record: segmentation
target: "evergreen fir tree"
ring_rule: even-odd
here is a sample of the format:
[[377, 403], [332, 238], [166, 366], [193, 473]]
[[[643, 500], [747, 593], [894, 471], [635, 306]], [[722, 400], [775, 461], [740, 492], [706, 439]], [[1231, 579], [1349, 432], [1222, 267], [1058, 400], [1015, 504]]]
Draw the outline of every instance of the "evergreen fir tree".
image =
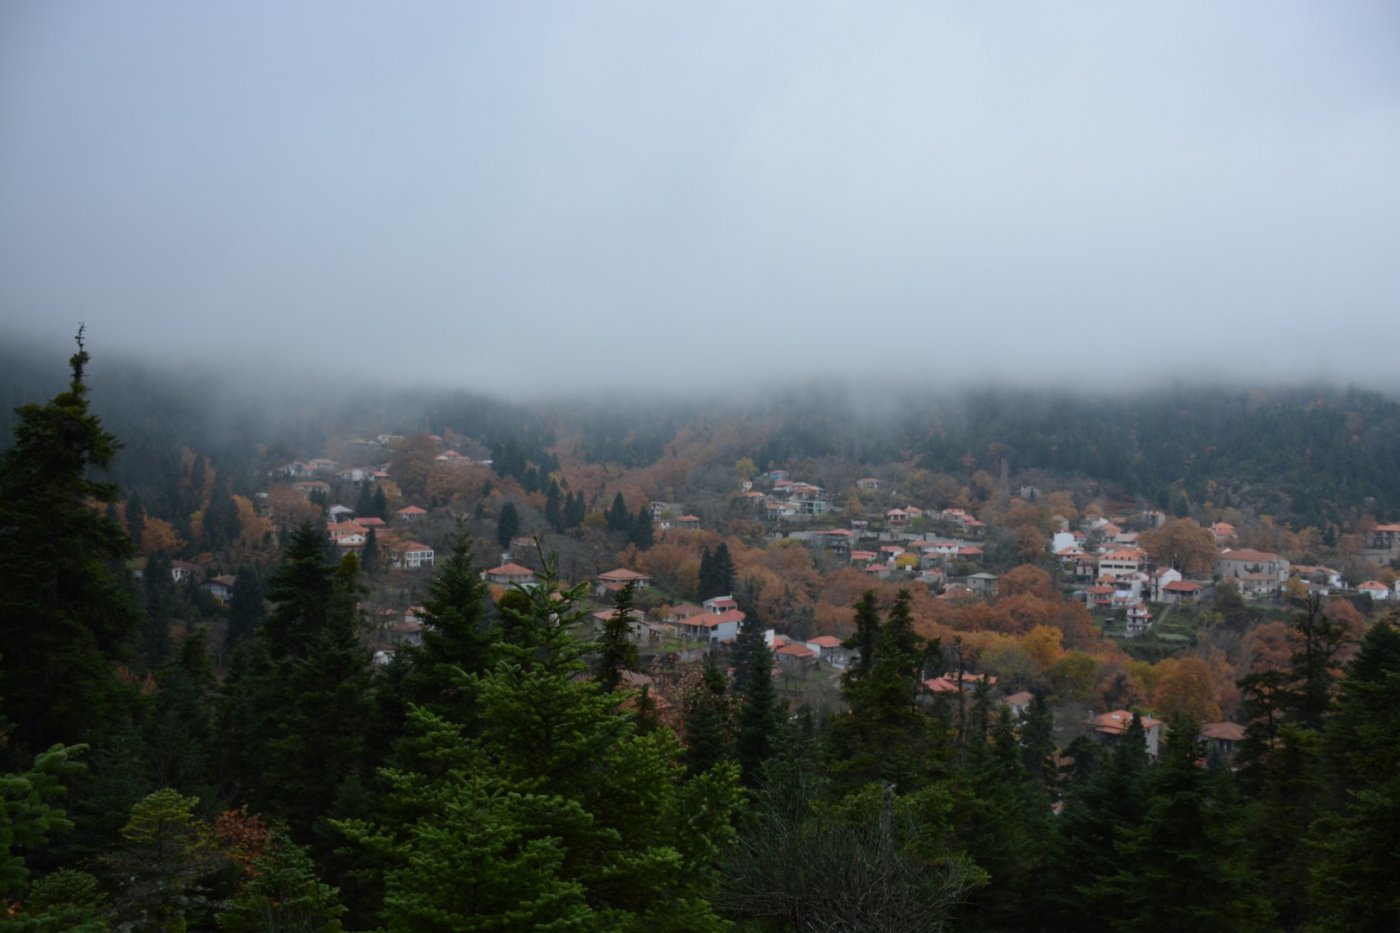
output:
[[146, 512], [139, 494], [133, 491], [126, 502], [125, 513], [127, 533], [134, 545], [140, 545], [144, 532]]
[[778, 707], [772, 679], [773, 652], [766, 644], [761, 626], [747, 618], [741, 624], [735, 659], [735, 690], [737, 702], [735, 717], [735, 754], [745, 786], [757, 787], [763, 764], [772, 752], [772, 735], [778, 720]]
[[716, 548], [712, 556], [712, 570], [713, 576], [712, 585], [713, 593], [703, 598], [710, 598], [716, 596], [733, 595], [735, 588], [735, 582], [736, 568], [726, 543], [721, 542]]
[[844, 649], [855, 652], [855, 659], [843, 677], [843, 682], [854, 681], [869, 674], [876, 655], [876, 644], [880, 628], [879, 610], [874, 590], [867, 590], [856, 603], [854, 609], [854, 630], [843, 644]]
[[1372, 625], [1349, 668], [1324, 739], [1329, 812], [1314, 824], [1310, 844], [1317, 855], [1311, 880], [1312, 926], [1323, 930], [1389, 930], [1400, 924], [1400, 896], [1394, 882], [1400, 848], [1400, 633], [1391, 621], [1383, 620]]
[[143, 725], [144, 746], [150, 761], [149, 772], [156, 786], [175, 788], [183, 793], [205, 796], [213, 793], [215, 783], [211, 765], [214, 742], [211, 698], [216, 687], [216, 681], [206, 648], [205, 630], [197, 627], [182, 640], [178, 657], [156, 675], [157, 688], [148, 718]]
[[307, 850], [281, 835], [251, 860], [243, 883], [234, 896], [221, 905], [217, 918], [219, 930], [231, 933], [264, 933], [268, 931], [304, 931], [308, 933], [339, 933], [342, 928], [339, 917], [346, 911], [337, 900], [338, 890], [319, 881]]
[[369, 517], [373, 515], [374, 511], [374, 499], [369, 485], [363, 483], [359, 485], [359, 490], [354, 508], [356, 517]]
[[605, 516], [607, 523], [607, 527], [610, 532], [628, 532], [631, 520], [631, 516], [621, 492], [617, 492], [611, 505], [606, 511]]
[[392, 930], [557, 928], [562, 929], [717, 929], [721, 926], [707, 900], [717, 877], [711, 865], [732, 833], [728, 825], [737, 801], [733, 770], [721, 767], [687, 781], [678, 765], [679, 748], [668, 729], [636, 735], [632, 717], [593, 681], [579, 678], [589, 646], [570, 634], [586, 619], [585, 586], [560, 591], [552, 561], [548, 561], [534, 588], [520, 591], [524, 604], [503, 609], [518, 640], [496, 643], [497, 664], [475, 679], [481, 726], [478, 738], [464, 738], [460, 728], [416, 706], [410, 710], [411, 757], [431, 770], [386, 771], [391, 811], [408, 817], [393, 824], [343, 823], [350, 837], [383, 853], [386, 885], [382, 922]]
[[1105, 887], [1113, 893], [1121, 913], [1111, 924], [1113, 930], [1132, 931], [1178, 930], [1227, 931], [1272, 929], [1272, 918], [1248, 863], [1240, 806], [1231, 786], [1229, 772], [1208, 771], [1197, 764], [1202, 757], [1196, 722], [1183, 721], [1170, 728], [1158, 765], [1150, 772], [1148, 804], [1138, 825], [1117, 841], [1118, 868]]
[[377, 532], [375, 528], [370, 528], [367, 533], [365, 543], [361, 557], [362, 567], [367, 577], [371, 579], [377, 579], [383, 564], [383, 557], [377, 539]]
[[612, 693], [618, 689], [624, 671], [637, 669], [639, 660], [637, 648], [630, 638], [631, 627], [634, 621], [635, 583], [629, 582], [617, 593], [614, 603], [614, 613], [604, 625], [598, 644], [597, 680], [601, 690]]
[[138, 628], [138, 645], [145, 671], [153, 671], [164, 665], [170, 658], [170, 622], [176, 602], [175, 586], [171, 576], [171, 561], [163, 555], [156, 554], [149, 558], [143, 575], [144, 603], [145, 611]]
[[[918, 703], [923, 645], [913, 630], [909, 592], [901, 589], [883, 625], [876, 631], [874, 648], [863, 651], [871, 663], [865, 675], [848, 675], [842, 687], [850, 710], [833, 721], [831, 742], [835, 753], [834, 767], [847, 789], [877, 780], [907, 792], [917, 787], [929, 767], [927, 741], [932, 725]], [[857, 605], [858, 614], [872, 610], [873, 594], [868, 592]], [[857, 638], [869, 633], [857, 629]]]
[[697, 578], [697, 587], [696, 596], [698, 600], [703, 601], [710, 598], [714, 595], [722, 595], [715, 592], [714, 587], [714, 569], [712, 556], [708, 544], [702, 548]]
[[389, 505], [386, 494], [382, 486], [376, 486], [373, 498], [373, 507], [371, 511], [371, 515], [386, 521], [389, 519]]
[[648, 507], [644, 505], [639, 510], [632, 522], [629, 538], [630, 543], [634, 544], [638, 549], [644, 551], [650, 549], [655, 543], [654, 528], [650, 511]]
[[224, 657], [231, 658], [237, 647], [251, 639], [266, 615], [263, 581], [260, 574], [253, 566], [244, 566], [239, 568], [233, 593], [230, 599], [223, 645]]
[[991, 719], [990, 734], [971, 741], [967, 765], [960, 776], [960, 797], [957, 812], [958, 831], [972, 860], [990, 875], [990, 885], [973, 895], [964, 909], [965, 918], [960, 927], [997, 930], [1033, 928], [1038, 922], [1036, 904], [1041, 893], [1043, 847], [1050, 828], [1051, 810], [1041, 788], [1027, 776], [1021, 762], [1021, 752], [1008, 708], [1003, 705]]
[[1301, 645], [1291, 658], [1291, 685], [1286, 697], [1285, 709], [1291, 720], [1297, 724], [1320, 731], [1330, 706], [1335, 682], [1336, 655], [1347, 643], [1347, 632], [1343, 625], [1330, 619], [1323, 611], [1323, 605], [1319, 596], [1313, 595], [1308, 598], [1304, 611], [1294, 621]]
[[1146, 782], [1148, 763], [1144, 730], [1139, 716], [1135, 713], [1128, 729], [1097, 768], [1088, 783], [1072, 789], [1057, 820], [1048, 853], [1045, 905], [1050, 928], [1057, 930], [1081, 930], [1086, 916], [1103, 928], [1129, 917], [1110, 881], [1121, 868], [1120, 850], [1142, 821], [1149, 800]]
[[508, 550], [513, 540], [519, 533], [520, 523], [518, 514], [515, 505], [508, 501], [502, 507], [497, 518], [497, 542], [503, 550]]
[[0, 588], [0, 628], [6, 635], [0, 658], [0, 717], [11, 724], [5, 758], [11, 766], [58, 742], [73, 743], [114, 730], [133, 713], [135, 693], [117, 680], [112, 662], [126, 658], [139, 616], [115, 572], [134, 549], [124, 530], [106, 517], [105, 505], [117, 497], [113, 485], [91, 479], [90, 471], [108, 469], [120, 445], [89, 410], [84, 372], [88, 359], [80, 328], [69, 387], [47, 403], [18, 407], [13, 445], [0, 456], [0, 565], [5, 568], [5, 583]]
[[403, 680], [403, 700], [425, 707], [448, 721], [465, 724], [471, 721], [472, 713], [468, 677], [487, 671], [491, 647], [497, 633], [489, 623], [486, 610], [486, 585], [479, 577], [471, 557], [472, 539], [465, 526], [459, 523], [450, 540], [450, 553], [446, 561], [440, 564], [428, 587], [428, 599], [424, 602], [422, 644], [408, 648], [404, 653], [408, 664]]
[[269, 581], [268, 591], [274, 605], [244, 660], [237, 660], [227, 683], [220, 731], [227, 759], [251, 804], [286, 821], [295, 835], [305, 838], [313, 822], [326, 811], [344, 781], [362, 771], [373, 702], [368, 653], [358, 640], [358, 560], [348, 554], [337, 568], [325, 563], [322, 533], [304, 525], [289, 540], [284, 561]]
[[226, 549], [231, 541], [236, 540], [242, 530], [237, 508], [229, 491], [227, 481], [216, 481], [208, 504], [204, 509], [202, 525], [206, 550], [219, 551]]
[[566, 503], [565, 514], [565, 522], [566, 528], [576, 528], [582, 525], [587, 513], [585, 500], [583, 494], [579, 491], [570, 495]]
[[558, 533], [565, 531], [562, 501], [562, 496], [559, 485], [555, 480], [551, 478], [546, 497], [546, 503], [544, 511], [544, 516], [551, 528]]
[[702, 773], [731, 756], [732, 742], [732, 720], [725, 676], [718, 663], [715, 653], [711, 651], [706, 653], [700, 681], [686, 697], [684, 709], [686, 744], [685, 760], [688, 772], [692, 774]]
[[1054, 719], [1043, 691], [1035, 690], [1031, 702], [1023, 714], [1019, 727], [1019, 738], [1022, 766], [1027, 778], [1049, 798], [1056, 798], [1059, 784], [1055, 758]]

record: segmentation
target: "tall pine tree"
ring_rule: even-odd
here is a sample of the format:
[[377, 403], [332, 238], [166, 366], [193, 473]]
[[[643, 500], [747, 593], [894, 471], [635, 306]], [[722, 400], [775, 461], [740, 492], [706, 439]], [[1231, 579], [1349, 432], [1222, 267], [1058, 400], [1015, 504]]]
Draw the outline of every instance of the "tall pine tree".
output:
[[68, 388], [46, 403], [20, 406], [13, 444], [0, 458], [0, 563], [6, 578], [0, 589], [0, 629], [6, 633], [0, 659], [0, 715], [10, 723], [6, 753], [12, 766], [57, 742], [72, 743], [97, 737], [130, 721], [136, 695], [116, 677], [115, 662], [126, 659], [139, 614], [118, 577], [122, 561], [133, 553], [131, 542], [119, 524], [108, 518], [104, 506], [117, 497], [114, 485], [91, 478], [93, 472], [109, 468], [120, 445], [89, 410], [85, 368], [89, 360], [80, 328], [77, 338], [78, 350], [70, 359], [71, 379]]

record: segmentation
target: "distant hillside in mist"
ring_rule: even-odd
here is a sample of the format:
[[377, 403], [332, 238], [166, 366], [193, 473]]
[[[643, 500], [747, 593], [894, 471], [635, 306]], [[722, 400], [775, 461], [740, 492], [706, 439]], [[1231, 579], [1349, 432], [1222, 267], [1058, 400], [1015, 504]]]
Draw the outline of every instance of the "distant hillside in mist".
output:
[[[464, 391], [391, 389], [373, 386], [371, 372], [339, 382], [226, 372], [210, 374], [104, 356], [98, 345], [89, 372], [94, 408], [125, 445], [115, 476], [125, 487], [142, 488], [171, 473], [182, 448], [193, 448], [235, 475], [250, 475], [272, 461], [319, 453], [329, 438], [365, 431], [455, 433], [493, 447], [512, 442], [523, 450], [544, 450], [566, 435], [585, 460], [636, 468], [654, 462], [679, 438], [722, 434], [744, 438], [743, 452], [761, 468], [820, 458], [837, 458], [871, 466], [900, 461], [951, 474], [1041, 471], [1093, 479], [1110, 493], [1179, 512], [1208, 501], [1222, 507], [1244, 504], [1292, 524], [1322, 527], [1362, 514], [1400, 515], [1400, 403], [1378, 392], [1325, 386], [1254, 388], [1189, 386], [1090, 393], [1017, 389], [940, 393], [860, 387], [852, 383], [795, 385], [763, 393], [677, 401], [645, 401], [616, 397], [523, 404]], [[63, 356], [8, 346], [0, 351], [0, 429], [8, 444], [17, 404], [50, 397], [67, 377]]]

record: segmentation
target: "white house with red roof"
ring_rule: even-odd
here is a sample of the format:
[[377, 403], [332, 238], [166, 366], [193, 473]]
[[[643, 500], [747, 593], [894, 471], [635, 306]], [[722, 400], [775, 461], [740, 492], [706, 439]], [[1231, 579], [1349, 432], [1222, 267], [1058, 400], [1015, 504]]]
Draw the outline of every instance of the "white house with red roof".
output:
[[1110, 551], [1100, 556], [1098, 562], [1098, 573], [1100, 577], [1109, 576], [1115, 578], [1136, 573], [1142, 569], [1145, 555], [1141, 549], [1135, 548], [1119, 548]]
[[434, 566], [435, 554], [434, 549], [424, 543], [413, 541], [395, 542], [387, 547], [388, 559], [391, 566], [402, 569], [420, 569]]
[[731, 596], [723, 596], [705, 600], [702, 605], [702, 612], [680, 619], [675, 623], [679, 634], [712, 642], [725, 642], [738, 636], [739, 628], [746, 615], [737, 609], [737, 604]]
[[396, 511], [395, 515], [401, 522], [413, 522], [422, 520], [428, 514], [426, 510], [414, 505], [410, 505]]
[[201, 589], [208, 593], [221, 603], [226, 603], [231, 599], [236, 583], [236, 577], [231, 575], [223, 575], [215, 577], [201, 585]]
[[1252, 595], [1268, 595], [1280, 592], [1291, 571], [1289, 562], [1278, 554], [1251, 549], [1242, 548], [1221, 550], [1214, 566], [1215, 574], [1223, 579], [1234, 579], [1242, 593]]
[[1152, 622], [1152, 615], [1145, 603], [1136, 601], [1127, 606], [1125, 633], [1128, 637], [1134, 637], [1151, 629]]
[[816, 653], [819, 659], [831, 664], [835, 667], [845, 667], [847, 663], [847, 652], [841, 639], [832, 635], [821, 635], [810, 639], [805, 643], [807, 647]]
[[651, 579], [648, 575], [625, 568], [618, 568], [599, 575], [597, 581], [596, 595], [602, 597], [610, 593], [615, 593], [621, 590], [629, 584], [633, 584], [636, 589], [644, 589], [650, 585]]
[[1151, 574], [1151, 599], [1156, 602], [1164, 602], [1163, 595], [1165, 586], [1173, 582], [1177, 582], [1183, 579], [1182, 575], [1179, 570], [1171, 567], [1165, 567], [1157, 570]]
[[[1103, 744], [1112, 744], [1122, 739], [1130, 727], [1133, 715], [1129, 710], [1115, 710], [1091, 717], [1090, 725]], [[1155, 759], [1158, 753], [1163, 726], [1162, 722], [1149, 716], [1141, 716], [1141, 722], [1144, 732], [1145, 745], [1148, 755]]]
[[1392, 598], [1393, 593], [1392, 589], [1383, 583], [1375, 580], [1368, 580], [1357, 586], [1357, 590], [1362, 593], [1368, 595], [1375, 600], [1380, 600], [1384, 601]]
[[787, 670], [794, 670], [812, 666], [819, 660], [818, 653], [803, 643], [797, 642], [786, 642], [774, 650], [775, 659]]
[[1395, 550], [1400, 549], [1400, 523], [1383, 523], [1375, 526], [1372, 530], [1372, 536], [1371, 547], [1380, 550]]
[[482, 571], [479, 577], [485, 581], [505, 585], [517, 585], [528, 586], [533, 585], [535, 578], [534, 570], [512, 562], [508, 562], [498, 566]]
[[1205, 587], [1199, 582], [1178, 580], [1167, 583], [1162, 588], [1158, 601], [1170, 605], [1194, 604], [1199, 601], [1204, 593]]

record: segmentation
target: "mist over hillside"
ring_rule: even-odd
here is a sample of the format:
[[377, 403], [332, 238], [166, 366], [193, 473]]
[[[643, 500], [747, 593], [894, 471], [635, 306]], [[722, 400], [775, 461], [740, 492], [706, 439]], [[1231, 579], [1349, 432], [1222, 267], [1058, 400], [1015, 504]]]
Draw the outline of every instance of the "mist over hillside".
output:
[[[136, 489], [152, 484], [155, 463], [171, 464], [182, 449], [195, 449], [237, 475], [250, 476], [292, 458], [320, 455], [332, 438], [388, 432], [405, 435], [449, 432], [478, 442], [484, 452], [510, 441], [540, 451], [565, 442], [580, 461], [639, 468], [655, 463], [681, 444], [716, 462], [747, 457], [764, 469], [829, 458], [867, 467], [900, 462], [947, 474], [1002, 473], [1014, 478], [1039, 471], [1091, 479], [1118, 496], [1178, 511], [1208, 502], [1220, 507], [1247, 503], [1290, 524], [1321, 525], [1400, 510], [1400, 403], [1383, 393], [1320, 384], [1270, 387], [1174, 385], [1093, 391], [1016, 388], [937, 390], [830, 379], [756, 390], [735, 388], [680, 397], [598, 393], [522, 402], [464, 390], [376, 386], [373, 376], [343, 381], [292, 373], [251, 376], [235, 368], [171, 366], [103, 353], [98, 347], [90, 371], [94, 408], [127, 447], [116, 466], [117, 480]], [[15, 406], [53, 393], [63, 370], [59, 355], [5, 351], [1, 427], [8, 435]]]

